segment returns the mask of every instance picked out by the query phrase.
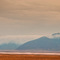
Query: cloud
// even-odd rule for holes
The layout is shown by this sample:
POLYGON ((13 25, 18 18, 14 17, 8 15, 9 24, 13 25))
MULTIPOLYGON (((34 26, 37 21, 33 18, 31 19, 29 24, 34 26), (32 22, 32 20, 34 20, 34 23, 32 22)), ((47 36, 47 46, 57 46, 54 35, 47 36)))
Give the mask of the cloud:
POLYGON ((49 20, 47 19, 50 19, 55 20, 53 19, 52 18, 52 17, 57 19, 58 21, 59 19, 56 18, 60 18, 56 16, 60 16, 60 2, 59 4, 60 1, 58 0, 31 0, 33 1, 29 0, 0 0, 0 16, 2 17, 6 17, 10 19, 19 20, 37 20, 35 21, 39 20, 42 21, 40 20, 46 21, 46 17, 48 22, 49 20), (44 19, 43 20, 43 18, 44 18, 44 19))
POLYGON ((3 34, 10 35, 15 35, 13 34, 18 35, 22 35, 20 34, 27 35, 28 34, 29 35, 33 34, 32 33, 36 35, 43 34, 45 34, 60 31, 60 0, 31 0, 33 1, 29 0, 0 0, 0 34, 5 35, 3 34))
MULTIPOLYGON (((52 24, 56 25, 58 22, 60 25, 59 21, 60 23, 60 2, 59 4, 60 1, 58 0, 31 0, 33 1, 29 0, 0 0, 0 17, 7 18, 8 18, 9 21, 9 19, 13 21, 14 19, 15 21, 18 20, 16 21, 21 20, 19 21, 23 23, 21 24, 25 23, 23 24, 28 24, 32 23, 30 24, 41 24, 42 26, 42 22, 45 26, 47 22, 48 26, 49 24, 52 25, 52 24), (30 22, 30 23, 29 23, 29 22, 30 22)), ((5 18, 5 20, 6 20, 6 19, 5 18)))
POLYGON ((59 37, 60 39, 60 33, 55 33, 51 35, 54 37, 59 37))
POLYGON ((7 43, 11 43, 9 42, 15 43, 22 44, 28 41, 29 41, 42 37, 39 35, 8 35, 4 36, 0 36, 0 44, 7 43))
POLYGON ((60 5, 59 1, 60 2, 59 0, 56 1, 56 0, 52 0, 50 1, 50 0, 44 0, 42 1, 42 0, 32 0, 31 2, 30 0, 0 0, 0 12, 1 13, 0 16, 9 17, 9 18, 17 18, 18 19, 19 18, 19 19, 23 19, 24 16, 24 19, 27 19, 27 17, 32 18, 32 15, 34 17, 36 16, 38 18, 37 16, 39 16, 40 18, 44 16, 47 16, 47 13, 49 15, 49 13, 52 13, 50 14, 50 17, 52 14, 54 15, 53 12, 56 14, 57 11, 57 14, 58 14, 58 12, 60 12, 60 6, 59 6, 60 5), (43 16, 40 15, 43 15, 43 16), (41 16, 41 17, 40 16, 41 16))

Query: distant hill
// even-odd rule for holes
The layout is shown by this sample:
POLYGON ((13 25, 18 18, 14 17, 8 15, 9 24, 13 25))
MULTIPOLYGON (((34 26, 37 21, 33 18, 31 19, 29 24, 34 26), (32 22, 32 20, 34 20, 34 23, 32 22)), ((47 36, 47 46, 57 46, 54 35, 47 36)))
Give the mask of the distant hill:
POLYGON ((60 38, 50 38, 46 37, 43 37, 36 39, 32 41, 30 41, 18 47, 17 50, 42 50, 55 51, 60 51, 60 38))
POLYGON ((13 50, 17 48, 18 48, 19 45, 14 43, 9 43, 7 44, 1 44, 0 46, 0 50, 13 50))

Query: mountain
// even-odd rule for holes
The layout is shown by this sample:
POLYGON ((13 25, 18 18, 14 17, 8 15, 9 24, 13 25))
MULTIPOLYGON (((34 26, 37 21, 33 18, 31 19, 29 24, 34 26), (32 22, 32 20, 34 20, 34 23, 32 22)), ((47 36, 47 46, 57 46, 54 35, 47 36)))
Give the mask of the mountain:
POLYGON ((13 50, 17 48, 18 48, 19 45, 14 43, 9 43, 7 44, 1 44, 0 46, 0 50, 13 50))
POLYGON ((18 47, 17 50, 42 50, 55 51, 60 51, 60 38, 51 38, 45 37, 41 37, 41 38, 33 40, 34 41, 30 41, 18 47))

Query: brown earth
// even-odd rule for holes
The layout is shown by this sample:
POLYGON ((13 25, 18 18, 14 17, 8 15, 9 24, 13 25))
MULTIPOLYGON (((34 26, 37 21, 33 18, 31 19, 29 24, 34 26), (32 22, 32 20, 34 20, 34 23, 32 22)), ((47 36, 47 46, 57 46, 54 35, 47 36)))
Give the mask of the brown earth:
POLYGON ((51 55, 19 55, 15 54, 15 55, 4 54, 0 54, 0 60, 60 60, 60 56, 56 56, 55 54, 55 56, 51 55))

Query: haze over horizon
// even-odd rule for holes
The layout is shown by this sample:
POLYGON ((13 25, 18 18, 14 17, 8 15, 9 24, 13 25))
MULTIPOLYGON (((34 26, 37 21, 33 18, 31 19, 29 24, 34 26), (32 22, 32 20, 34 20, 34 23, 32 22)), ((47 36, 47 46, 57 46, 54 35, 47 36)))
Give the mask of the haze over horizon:
POLYGON ((0 39, 1 43, 3 39, 3 43, 4 42, 7 41, 11 39, 11 40, 14 39, 15 39, 16 42, 18 38, 19 43, 21 41, 22 42, 29 41, 33 39, 38 38, 41 36, 49 35, 53 33, 60 32, 60 0, 0 0, 0 38, 1 40, 1 36, 2 36, 2 40, 1 41, 0 39), (5 38, 5 36, 7 40, 4 40, 5 38))

